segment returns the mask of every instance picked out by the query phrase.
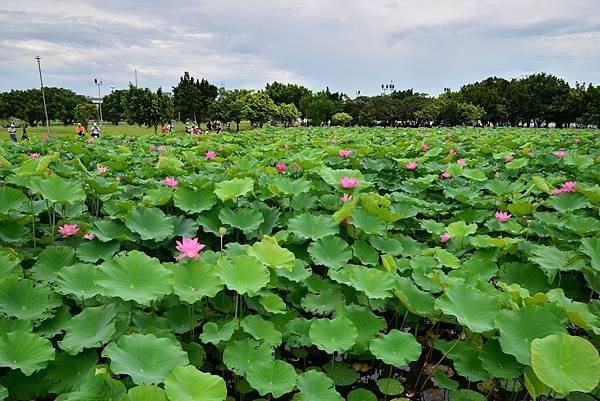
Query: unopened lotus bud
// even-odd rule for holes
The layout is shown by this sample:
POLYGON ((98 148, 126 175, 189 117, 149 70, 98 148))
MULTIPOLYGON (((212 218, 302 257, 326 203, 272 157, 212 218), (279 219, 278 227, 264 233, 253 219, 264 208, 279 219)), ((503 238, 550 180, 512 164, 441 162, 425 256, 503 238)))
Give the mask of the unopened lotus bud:
POLYGON ((226 233, 226 229, 225 227, 221 227, 220 226, 219 231, 220 236, 224 236, 226 233))

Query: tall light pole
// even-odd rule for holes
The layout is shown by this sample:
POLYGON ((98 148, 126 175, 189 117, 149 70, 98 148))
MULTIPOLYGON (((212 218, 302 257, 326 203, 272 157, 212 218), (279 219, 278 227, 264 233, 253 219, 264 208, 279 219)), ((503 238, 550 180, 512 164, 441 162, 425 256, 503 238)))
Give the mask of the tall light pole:
POLYGON ((386 95, 386 91, 390 90, 390 93, 394 92, 395 86, 393 83, 393 80, 391 80, 389 84, 382 84, 381 87, 384 95, 386 95))
POLYGON ((101 107, 102 103, 101 92, 102 80, 99 80, 95 78, 94 81, 98 88, 99 114, 100 124, 101 126, 103 121, 102 114, 102 109, 101 107))
POLYGON ((41 57, 37 56, 35 58, 36 62, 37 61, 40 80, 43 103, 45 115, 45 119, 47 131, 47 134, 50 135, 49 122, 49 121, 46 102, 44 88, 42 75, 41 68, 41 57))

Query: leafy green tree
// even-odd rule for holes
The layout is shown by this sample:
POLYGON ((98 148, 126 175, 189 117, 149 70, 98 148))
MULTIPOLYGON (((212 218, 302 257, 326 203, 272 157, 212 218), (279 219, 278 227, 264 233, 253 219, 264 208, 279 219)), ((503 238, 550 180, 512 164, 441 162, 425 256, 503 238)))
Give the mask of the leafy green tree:
POLYGON ((283 84, 276 81, 271 84, 267 83, 265 90, 267 94, 277 105, 284 104, 294 104, 298 110, 300 107, 300 102, 303 97, 312 93, 309 89, 303 86, 294 84, 283 84))
POLYGON ((175 111, 179 114, 179 118, 185 120, 191 119, 194 121, 200 121, 209 116, 209 110, 210 106, 216 98, 218 94, 218 90, 216 86, 209 83, 206 79, 198 80, 188 74, 190 73, 185 72, 177 86, 173 87, 173 102, 175 111))
POLYGON ((223 88, 219 90, 219 94, 216 100, 210 105, 210 117, 225 122, 230 122, 232 121, 236 123, 236 130, 239 132, 240 123, 243 118, 243 112, 244 104, 243 100, 245 96, 249 95, 251 91, 244 89, 227 90, 223 88))
POLYGON ((426 104, 424 108, 416 113, 418 118, 425 121, 432 121, 436 125, 447 125, 451 126, 468 123, 472 123, 481 119, 484 115, 485 111, 482 107, 460 101, 460 96, 456 93, 444 93, 426 104))
POLYGON ((342 108, 341 104, 334 100, 328 91, 323 91, 316 94, 307 95, 302 98, 300 104, 300 108, 304 116, 310 120, 313 125, 319 125, 323 122, 328 120, 334 114, 342 108))
POLYGON ((294 104, 286 104, 285 103, 277 105, 277 116, 276 114, 277 119, 283 122, 287 126, 291 126, 294 120, 300 118, 301 114, 294 104))
POLYGON ((583 108, 579 121, 580 123, 588 125, 593 125, 600 128, 600 86, 594 86, 590 84, 585 92, 584 96, 584 100, 581 107, 583 108))
POLYGON ((125 96, 125 111, 126 119, 129 124, 133 124, 144 125, 148 127, 153 127, 156 135, 158 125, 166 122, 172 118, 173 114, 173 103, 171 97, 159 88, 155 94, 149 88, 140 88, 130 84, 130 87, 125 96))
POLYGON ((483 119, 484 122, 491 122, 495 125, 507 123, 509 116, 508 112, 507 93, 510 82, 506 79, 495 77, 490 77, 482 81, 462 86, 459 92, 461 98, 463 102, 473 104, 482 107, 485 112, 483 119))
POLYGON ((84 102, 86 103, 81 103, 75 106, 74 113, 74 119, 76 123, 80 123, 86 127, 89 121, 96 118, 98 113, 98 109, 92 104, 88 102, 84 102))
POLYGON ((340 112, 333 115, 331 120, 333 125, 340 126, 349 126, 352 121, 352 116, 347 113, 343 112, 340 112))
POLYGON ((109 121, 114 125, 118 125, 120 121, 125 120, 125 97, 127 93, 127 90, 117 90, 104 97, 102 105, 103 116, 104 120, 109 121))
POLYGON ((252 125, 258 125, 261 127, 264 122, 277 115, 278 110, 277 107, 271 98, 263 91, 259 91, 257 92, 252 92, 247 94, 238 100, 243 104, 242 113, 242 118, 249 120, 252 125))

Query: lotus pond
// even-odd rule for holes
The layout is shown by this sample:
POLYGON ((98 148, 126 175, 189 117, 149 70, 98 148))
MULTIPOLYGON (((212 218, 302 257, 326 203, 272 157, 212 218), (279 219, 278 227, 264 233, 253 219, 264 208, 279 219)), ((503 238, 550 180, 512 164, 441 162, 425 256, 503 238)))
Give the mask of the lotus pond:
POLYGON ((547 399, 590 400, 599 395, 600 284, 600 142, 597 131, 456 128, 420 130, 306 128, 290 129, 267 128, 237 135, 164 137, 112 137, 91 141, 63 138, 0 146, 0 400, 178 401, 269 400, 319 401, 434 400, 458 401, 547 399))

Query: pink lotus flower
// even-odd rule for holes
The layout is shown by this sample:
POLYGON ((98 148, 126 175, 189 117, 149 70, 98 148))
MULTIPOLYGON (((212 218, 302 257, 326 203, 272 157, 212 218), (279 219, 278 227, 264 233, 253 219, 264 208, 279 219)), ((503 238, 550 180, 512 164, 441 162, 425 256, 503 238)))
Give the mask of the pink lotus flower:
POLYGON ((163 184, 170 187, 175 188, 177 188, 179 184, 177 180, 173 177, 167 177, 163 180, 163 184))
POLYGON ((88 240, 92 240, 96 238, 96 235, 93 233, 85 233, 83 236, 84 239, 88 240))
POLYGON ((287 165, 284 163, 277 163, 276 165, 276 169, 280 172, 282 172, 286 170, 287 169, 287 165))
POLYGON ((159 146, 156 149, 156 151, 160 152, 165 151, 168 149, 166 146, 161 146, 163 145, 159 146))
POLYGON ((504 222, 508 221, 511 217, 511 215, 510 213, 497 211, 495 214, 495 216, 496 220, 500 222, 504 222))
POLYGON ((346 188, 346 189, 355 187, 356 186, 359 184, 359 180, 354 177, 344 177, 340 179, 340 185, 342 188, 346 188))
POLYGON ((495 178, 500 178, 501 175, 498 170, 497 172, 496 170, 495 174, 495 178))
POLYGON ((345 158, 349 157, 351 155, 352 151, 347 149, 342 149, 341 151, 340 149, 339 155, 340 157, 345 158))
POLYGON ((456 150, 454 149, 450 149, 449 154, 452 155, 456 155, 456 150))
POLYGON ((64 224, 64 225, 58 228, 59 233, 64 237, 67 237, 75 235, 79 230, 79 229, 76 224, 64 224))
POLYGON ((40 153, 27 153, 27 156, 33 159, 37 159, 41 156, 40 153))
POLYGON ((107 172, 108 168, 105 166, 99 165, 96 170, 97 174, 101 175, 107 172))
POLYGON ((553 153, 556 157, 560 158, 564 158, 566 156, 566 152, 562 150, 558 150, 560 151, 556 151, 553 153))
POLYGON ((448 172, 443 172, 442 174, 441 172, 440 178, 443 179, 448 179, 452 178, 452 175, 448 172))
POLYGON ((440 241, 443 245, 444 244, 450 240, 451 238, 450 234, 447 232, 445 232, 440 235, 440 241))
POLYGON ((346 194, 346 192, 341 198, 340 197, 341 201, 345 203, 346 202, 352 199, 352 195, 346 194))
POLYGON ((430 146, 426 143, 421 146, 421 150, 424 152, 427 152, 430 148, 430 146))
POLYGON ((206 245, 202 244, 198 242, 198 238, 194 238, 182 237, 182 241, 176 241, 176 249, 181 253, 176 257, 176 261, 184 258, 196 258, 201 257, 199 253, 206 245))
POLYGON ((155 151, 156 149, 156 147, 154 145, 150 145, 149 148, 150 151, 155 151))
POLYGON ((95 140, 94 139, 93 137, 89 137, 87 140, 88 145, 89 144, 93 144, 95 140))
POLYGON ((458 165, 465 166, 467 165, 467 162, 463 159, 458 159, 457 162, 458 165))
POLYGON ((530 151, 526 154, 530 157, 534 157, 534 152, 530 151))
POLYGON ((210 150, 205 153, 205 155, 206 159, 211 161, 215 160, 216 156, 216 153, 214 151, 210 150))
POLYGON ((350 217, 345 217, 347 218, 344 218, 341 222, 344 226, 348 226, 350 223, 350 217))
POLYGON ((334 138, 335 139, 331 139, 330 142, 332 144, 336 144, 337 142, 338 141, 334 138))
POLYGON ((578 144, 582 141, 581 140, 580 138, 575 138, 574 143, 578 144))
POLYGON ((505 163, 509 163, 509 162, 513 161, 514 157, 511 155, 509 155, 504 158, 505 163))
POLYGON ((411 161, 405 165, 405 169, 410 170, 415 170, 417 167, 417 163, 413 161, 411 161))
POLYGON ((561 188, 558 188, 551 191, 551 195, 555 196, 556 195, 563 193, 570 192, 575 192, 576 190, 576 182, 574 181, 568 181, 561 185, 561 188))

